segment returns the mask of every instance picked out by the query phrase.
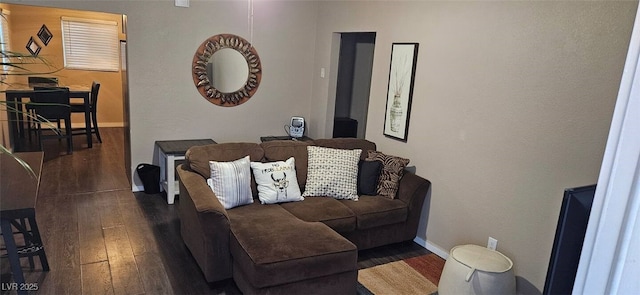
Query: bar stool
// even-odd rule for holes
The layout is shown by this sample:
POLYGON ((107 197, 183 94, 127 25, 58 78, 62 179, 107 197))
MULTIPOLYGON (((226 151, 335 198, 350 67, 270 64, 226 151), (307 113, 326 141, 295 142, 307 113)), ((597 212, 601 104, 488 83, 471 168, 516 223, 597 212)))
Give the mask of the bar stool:
POLYGON ((35 267, 33 257, 38 255, 43 271, 49 271, 50 269, 40 234, 35 219, 35 212, 30 210, 25 210, 21 216, 12 216, 8 218, 2 217, 0 221, 2 232, 2 236, 6 247, 0 250, 7 251, 0 256, 0 258, 8 258, 10 263, 15 282, 18 284, 17 294, 27 294, 28 290, 24 289, 24 278, 20 264, 20 259, 25 257, 29 259, 29 266, 32 271, 35 267), (16 245, 15 235, 23 235, 24 245, 16 245), (18 231, 13 231, 14 227, 18 231))
POLYGON ((2 190, 0 197, 0 228, 5 247, 0 256, 8 258, 17 294, 28 294, 30 284, 26 284, 19 258, 27 257, 31 268, 34 268, 33 256, 38 256, 43 270, 48 271, 49 267, 42 239, 36 221, 36 205, 44 154, 43 152, 32 152, 30 153, 19 153, 13 154, 28 164, 32 169, 29 173, 23 166, 5 153, 0 153, 0 186, 2 190))

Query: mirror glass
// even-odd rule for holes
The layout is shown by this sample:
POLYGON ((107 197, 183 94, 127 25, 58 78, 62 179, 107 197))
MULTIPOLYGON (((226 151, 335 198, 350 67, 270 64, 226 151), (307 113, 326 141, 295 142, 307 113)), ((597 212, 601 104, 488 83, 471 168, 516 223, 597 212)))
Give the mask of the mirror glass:
POLYGON ((230 48, 224 48, 215 52, 211 57, 207 66, 207 72, 213 86, 221 92, 230 93, 238 90, 243 87, 246 82, 249 75, 249 70, 247 62, 240 52, 230 48))

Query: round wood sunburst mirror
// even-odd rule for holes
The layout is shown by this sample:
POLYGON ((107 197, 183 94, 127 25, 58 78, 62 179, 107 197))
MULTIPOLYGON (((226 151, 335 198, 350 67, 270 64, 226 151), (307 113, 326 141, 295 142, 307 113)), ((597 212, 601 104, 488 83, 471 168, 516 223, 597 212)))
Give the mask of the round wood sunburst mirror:
POLYGON ((262 72, 260 59, 254 47, 246 40, 236 35, 230 34, 218 34, 207 39, 200 45, 193 58, 192 69, 194 83, 201 95, 210 102, 217 105, 227 107, 239 105, 249 100, 256 92, 261 80, 262 72))

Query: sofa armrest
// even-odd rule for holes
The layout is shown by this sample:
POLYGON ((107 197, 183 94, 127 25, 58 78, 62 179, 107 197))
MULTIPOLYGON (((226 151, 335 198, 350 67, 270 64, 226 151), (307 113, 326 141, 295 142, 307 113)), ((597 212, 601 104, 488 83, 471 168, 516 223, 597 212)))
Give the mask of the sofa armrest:
POLYGON ((182 164, 176 168, 180 183, 180 196, 178 202, 178 212, 180 219, 180 227, 182 238, 203 272, 207 281, 212 282, 232 277, 232 261, 229 247, 230 231, 230 222, 226 211, 202 176, 196 172, 189 169, 186 165, 182 164))
MULTIPOLYGON (((408 239, 413 239, 416 235, 422 211, 423 204, 431 185, 430 181, 405 170, 405 172, 399 183, 399 189, 397 195, 398 198, 407 204, 408 208, 408 213, 406 230, 405 234, 408 239)), ((422 217, 427 219, 427 216, 422 217)))

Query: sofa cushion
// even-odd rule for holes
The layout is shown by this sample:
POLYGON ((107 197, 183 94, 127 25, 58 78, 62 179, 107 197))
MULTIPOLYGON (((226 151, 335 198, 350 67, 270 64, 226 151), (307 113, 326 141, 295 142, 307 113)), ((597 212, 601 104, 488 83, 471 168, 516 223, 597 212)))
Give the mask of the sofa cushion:
POLYGON ((258 161, 262 160, 264 156, 264 152, 258 143, 223 143, 219 144, 216 144, 192 147, 186 152, 185 157, 191 169, 197 172, 207 179, 210 172, 209 161, 218 161, 222 162, 227 161, 233 161, 248 155, 250 156, 250 161, 258 161))
POLYGON ((307 184, 303 193, 303 197, 312 196, 326 196, 338 199, 349 199, 357 201, 358 197, 357 192, 357 181, 358 165, 360 150, 346 150, 312 146, 308 146, 308 165, 307 184))
POLYGON ((210 161, 211 175, 207 182, 224 208, 228 209, 247 204, 253 203, 250 183, 251 181, 251 173, 249 155, 235 161, 225 162, 210 161))
POLYGON ((302 220, 310 222, 321 222, 338 232, 346 232, 356 230, 356 218, 354 212, 352 211, 336 199, 324 197, 307 197, 303 202, 285 203, 281 204, 281 206, 295 216, 302 220))
POLYGON ((399 183, 404 173, 404 169, 409 162, 409 159, 389 155, 376 151, 368 151, 367 161, 381 161, 383 165, 378 183, 377 192, 380 195, 392 199, 396 198, 396 195, 399 187, 399 183))
POLYGON ((377 196, 360 196, 359 202, 353 202, 346 200, 338 200, 344 205, 354 212, 356 216, 357 229, 367 229, 385 225, 403 222, 407 220, 408 210, 406 203, 397 199, 394 200, 377 196))
POLYGON ((358 187, 358 195, 377 195, 377 189, 379 178, 381 171, 382 167, 382 163, 379 161, 367 161, 361 160, 358 164, 358 179, 357 183, 358 187))
MULTIPOLYGON (((264 152, 259 144, 255 143, 223 143, 219 144, 215 144, 191 147, 185 154, 185 158, 187 162, 187 166, 192 170, 197 172, 205 178, 210 178, 210 170, 209 161, 218 161, 222 162, 227 161, 233 161, 249 155, 251 161, 258 161, 262 160, 264 156, 264 152)), ((251 175, 251 190, 254 198, 258 196, 258 195, 255 181, 251 175)))
POLYGON ((295 160, 295 168, 297 172, 298 183, 301 190, 303 191, 305 187, 307 176, 307 165, 308 161, 307 156, 307 148, 311 143, 302 141, 284 140, 277 140, 273 141, 269 141, 261 143, 261 146, 264 151, 264 158, 268 161, 284 161, 293 156, 295 160))
POLYGON ((316 139, 313 141, 314 145, 331 148, 337 149, 352 150, 362 150, 362 154, 360 154, 360 159, 363 160, 367 157, 367 151, 376 151, 376 144, 372 142, 365 139, 357 138, 324 138, 322 139, 316 139))
POLYGON ((264 163, 260 162, 251 162, 251 166, 255 181, 256 179, 259 200, 263 204, 271 204, 283 202, 291 202, 304 200, 299 189, 295 167, 295 159, 292 157, 285 161, 280 161, 264 163))
POLYGON ((250 205, 235 208, 228 211, 232 234, 230 241, 230 248, 235 267, 239 267, 251 285, 257 288, 261 288, 295 282, 350 271, 357 269, 357 247, 321 222, 306 222, 297 218, 278 205, 262 205, 255 203, 250 205))

